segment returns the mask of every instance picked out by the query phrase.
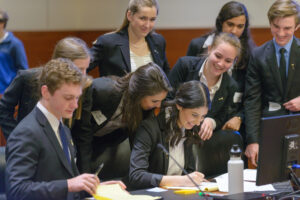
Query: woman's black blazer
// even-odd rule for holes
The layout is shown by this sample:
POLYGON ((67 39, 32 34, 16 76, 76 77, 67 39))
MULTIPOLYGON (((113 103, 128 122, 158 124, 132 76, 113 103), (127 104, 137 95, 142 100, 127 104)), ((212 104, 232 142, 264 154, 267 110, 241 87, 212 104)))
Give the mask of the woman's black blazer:
MULTIPOLYGON (((100 76, 106 76, 111 75, 122 76, 131 71, 130 55, 129 46, 129 41, 127 28, 125 28, 119 32, 115 32, 102 35, 96 40, 91 49, 93 58, 87 71, 89 71, 98 66, 100 76)), ((154 62, 163 69, 166 74, 169 72, 169 65, 166 56, 165 52, 166 44, 165 40, 162 35, 154 32, 150 32, 146 37, 146 43, 147 41, 154 62)))
MULTIPOLYGON (((130 168, 129 175, 130 187, 137 189, 140 188, 145 188, 158 187, 160 183, 163 176, 167 174, 168 167, 169 163, 169 156, 164 153, 157 145, 161 144, 165 146, 168 151, 170 146, 166 143, 166 125, 165 112, 162 111, 157 117, 153 116, 148 118, 142 122, 139 128, 137 129, 133 147, 130 160, 130 168)), ((189 144, 187 140, 184 143, 184 158, 185 162, 183 168, 189 173, 195 171, 195 163, 194 156, 192 152, 192 145, 189 144)))

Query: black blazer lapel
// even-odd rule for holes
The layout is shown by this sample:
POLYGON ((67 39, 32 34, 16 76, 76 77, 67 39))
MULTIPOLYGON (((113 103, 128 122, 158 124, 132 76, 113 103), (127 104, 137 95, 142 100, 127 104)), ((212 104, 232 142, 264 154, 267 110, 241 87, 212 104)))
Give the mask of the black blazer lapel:
POLYGON ((159 53, 159 52, 156 47, 155 40, 154 42, 152 38, 149 34, 146 38, 147 43, 151 53, 154 63, 158 64, 160 67, 164 67, 162 66, 163 64, 160 58, 159 53))
MULTIPOLYGON (((159 128, 162 134, 159 134, 160 139, 161 143, 167 150, 169 153, 169 144, 167 144, 165 138, 166 140, 167 135, 166 130, 166 109, 164 108, 162 112, 160 112, 158 116, 156 118, 158 122, 159 128)), ((162 163, 164 174, 167 174, 169 163, 169 156, 162 151, 161 152, 163 155, 163 159, 161 165, 162 163)), ((157 148, 156 146, 155 148, 157 148)))
POLYGON ((201 81, 200 80, 200 78, 199 73, 201 68, 203 64, 206 59, 206 56, 204 59, 204 57, 202 58, 197 61, 196 62, 195 64, 191 64, 191 66, 193 67, 189 68, 188 75, 186 81, 195 80, 201 81))
POLYGON ((270 41, 265 53, 265 54, 267 58, 266 60, 267 66, 265 67, 270 68, 271 73, 272 73, 275 80, 275 82, 281 93, 283 97, 284 96, 283 92, 283 88, 281 79, 279 69, 279 67, 277 63, 275 48, 273 42, 274 41, 270 41))
POLYGON ((74 176, 74 174, 69 164, 61 147, 51 126, 47 119, 41 111, 37 108, 35 108, 36 110, 36 116, 37 120, 40 124, 43 129, 45 134, 48 138, 50 142, 53 146, 57 155, 62 163, 62 164, 70 174, 72 176, 74 176))
POLYGON ((221 107, 223 107, 224 103, 227 98, 228 94, 228 91, 226 87, 224 86, 228 85, 228 77, 225 76, 228 75, 224 73, 222 79, 220 87, 215 94, 214 98, 213 98, 211 107, 212 107, 211 111, 216 111, 218 113, 221 107))
POLYGON ((118 46, 119 44, 121 52, 123 57, 124 63, 125 61, 126 66, 124 66, 124 67, 126 71, 125 73, 131 72, 130 54, 129 45, 129 41, 127 29, 125 30, 120 31, 119 36, 120 34, 120 38, 117 42, 116 40, 118 46))
MULTIPOLYGON (((294 39, 291 48, 291 50, 289 62, 288 75, 287 82, 286 95, 287 95, 292 86, 293 81, 295 73, 295 71, 296 67, 300 68, 300 58, 299 60, 300 54, 300 41, 296 39, 294 39)), ((299 78, 298 76, 297 78, 299 78)))

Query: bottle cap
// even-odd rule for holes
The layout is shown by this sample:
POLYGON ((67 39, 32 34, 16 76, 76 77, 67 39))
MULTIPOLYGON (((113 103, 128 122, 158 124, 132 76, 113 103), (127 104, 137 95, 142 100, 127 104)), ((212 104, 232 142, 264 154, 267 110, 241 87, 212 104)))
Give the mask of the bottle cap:
POLYGON ((242 152, 238 144, 234 144, 230 150, 230 157, 241 157, 242 152))

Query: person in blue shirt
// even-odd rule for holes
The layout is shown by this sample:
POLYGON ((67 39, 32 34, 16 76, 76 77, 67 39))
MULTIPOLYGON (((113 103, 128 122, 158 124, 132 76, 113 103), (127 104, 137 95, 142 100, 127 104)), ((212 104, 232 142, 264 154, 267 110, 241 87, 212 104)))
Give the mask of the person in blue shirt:
POLYGON ((12 32, 10 32, 6 31, 6 28, 7 22, 9 18, 6 12, 0 9, 0 78, 1 76, 0 83, 0 94, 3 94, 5 90, 11 82, 16 75, 17 71, 20 69, 28 69, 27 57, 26 56, 25 50, 23 44, 19 39, 14 36, 12 32))
POLYGON ((263 117, 268 117, 291 114, 300 112, 300 60, 300 39, 295 37, 295 33, 300 25, 300 4, 294 0, 278 0, 273 3, 268 12, 268 16, 270 25, 270 30, 273 36, 273 39, 254 49, 251 56, 247 70, 245 86, 245 103, 244 101, 245 111, 246 139, 247 145, 245 154, 255 167, 258 158, 259 148, 259 136, 261 125, 259 120, 263 117))

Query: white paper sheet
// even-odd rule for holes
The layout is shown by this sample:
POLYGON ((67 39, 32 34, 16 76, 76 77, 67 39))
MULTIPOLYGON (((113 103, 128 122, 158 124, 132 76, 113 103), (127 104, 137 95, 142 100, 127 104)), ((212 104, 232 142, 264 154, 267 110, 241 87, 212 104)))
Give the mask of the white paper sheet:
MULTIPOLYGON (((244 172, 244 192, 264 191, 275 191, 275 189, 271 184, 260 186, 256 186, 256 171, 258 170, 252 169, 245 169, 244 172)), ((228 192, 228 173, 226 173, 215 178, 219 188, 219 191, 224 192, 228 192)))

